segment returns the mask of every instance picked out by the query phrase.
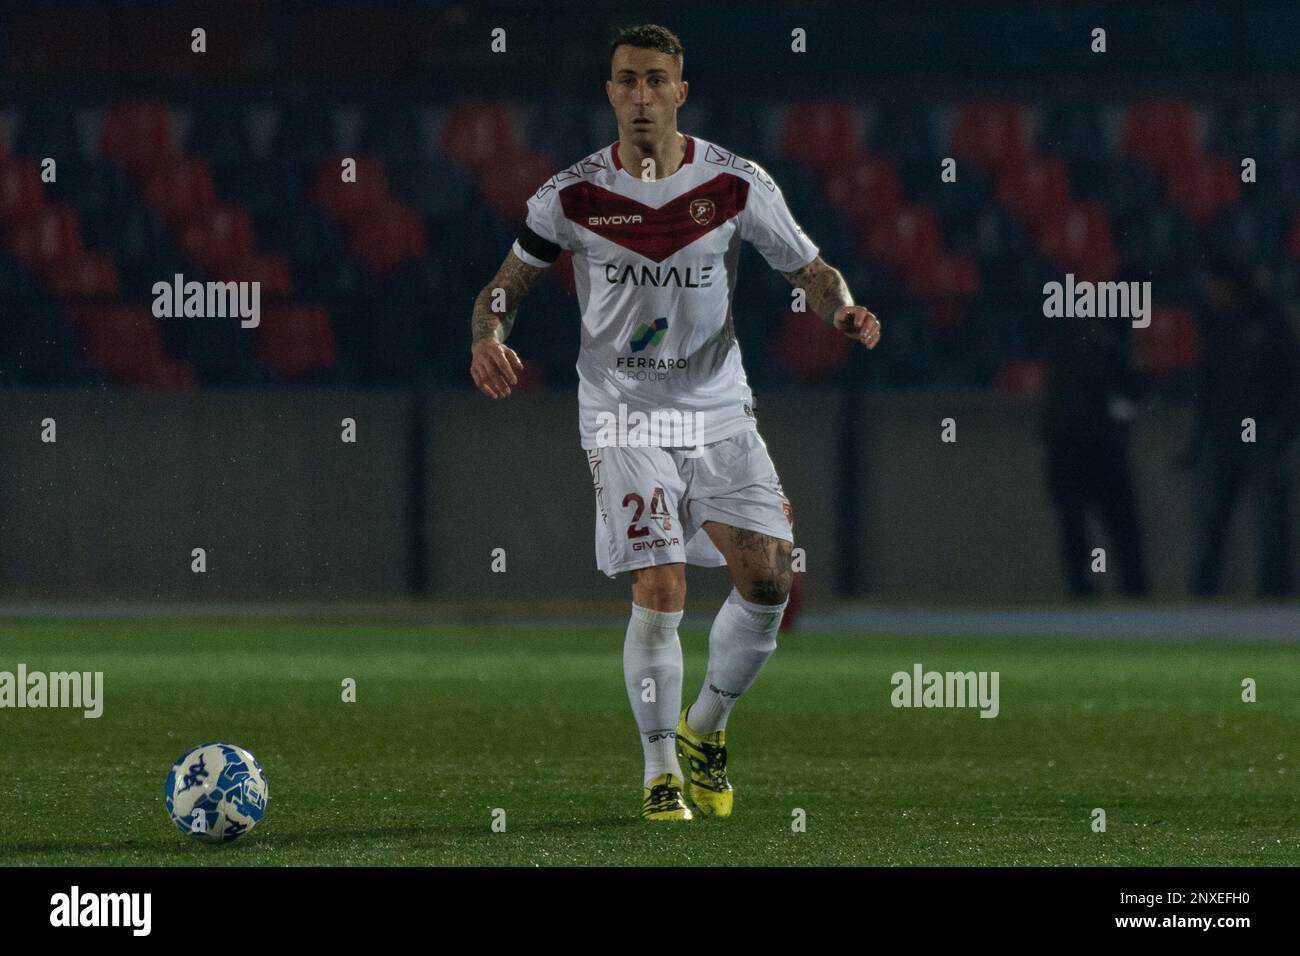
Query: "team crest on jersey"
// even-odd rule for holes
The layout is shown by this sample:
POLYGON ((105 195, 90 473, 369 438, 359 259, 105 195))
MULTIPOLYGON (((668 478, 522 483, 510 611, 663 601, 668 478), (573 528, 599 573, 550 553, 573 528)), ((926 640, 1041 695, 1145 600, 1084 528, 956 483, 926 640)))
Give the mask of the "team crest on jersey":
POLYGON ((708 225, 714 218, 716 211, 715 203, 709 198, 697 198, 690 203, 689 211, 692 218, 698 225, 708 225))

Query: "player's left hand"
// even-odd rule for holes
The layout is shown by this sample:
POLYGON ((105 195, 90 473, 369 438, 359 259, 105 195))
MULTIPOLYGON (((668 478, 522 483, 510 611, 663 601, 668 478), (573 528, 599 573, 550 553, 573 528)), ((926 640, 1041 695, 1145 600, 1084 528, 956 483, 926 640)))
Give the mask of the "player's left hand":
POLYGON ((873 349, 879 342, 881 334, 881 325, 876 316, 866 307, 857 305, 838 307, 833 317, 833 325, 846 336, 862 343, 869 349, 873 349))

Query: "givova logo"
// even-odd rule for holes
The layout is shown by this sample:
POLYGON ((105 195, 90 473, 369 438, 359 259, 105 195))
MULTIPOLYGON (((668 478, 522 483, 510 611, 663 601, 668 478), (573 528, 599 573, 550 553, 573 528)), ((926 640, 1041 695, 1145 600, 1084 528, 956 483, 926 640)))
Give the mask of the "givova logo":
POLYGON ((632 352, 640 352, 647 348, 659 345, 662 340, 668 325, 668 321, 666 317, 655 318, 651 324, 641 323, 631 339, 630 345, 632 352))

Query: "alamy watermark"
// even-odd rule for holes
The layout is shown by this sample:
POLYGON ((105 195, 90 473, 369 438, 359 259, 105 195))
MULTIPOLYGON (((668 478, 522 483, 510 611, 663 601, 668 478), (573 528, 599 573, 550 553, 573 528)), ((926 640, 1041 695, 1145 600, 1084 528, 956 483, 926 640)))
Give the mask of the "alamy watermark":
POLYGON ((56 893, 51 898, 50 926, 61 928, 94 927, 123 927, 131 929, 133 935, 138 937, 151 935, 152 894, 148 892, 114 893, 83 893, 78 885, 73 885, 68 893, 56 893))
POLYGON ((103 672, 28 672, 25 663, 19 663, 16 672, 0 671, 0 708, 60 708, 83 709, 83 716, 88 719, 98 719, 103 713, 103 672))
POLYGON ((629 410, 625 403, 619 403, 617 412, 603 411, 596 413, 596 442, 598 447, 645 447, 686 448, 688 457, 699 457, 705 442, 704 412, 688 412, 677 409, 629 410))
POLYGON ((1043 286, 1044 301, 1043 315, 1050 318, 1129 318, 1133 328, 1146 328, 1151 324, 1151 281, 1107 282, 1076 281, 1073 273, 1067 273, 1064 283, 1050 281, 1043 286))
POLYGON ((999 689, 1000 673, 984 671, 950 672, 924 671, 922 663, 915 663, 911 673, 900 671, 892 675, 891 705, 896 708, 980 708, 980 718, 996 718, 1000 710, 999 689))
POLYGON ((161 281, 154 283, 151 291, 155 297, 152 306, 152 313, 157 318, 179 318, 183 317, 214 318, 240 317, 242 328, 254 328, 260 325, 260 281, 201 282, 184 280, 183 274, 177 273, 171 283, 161 281))

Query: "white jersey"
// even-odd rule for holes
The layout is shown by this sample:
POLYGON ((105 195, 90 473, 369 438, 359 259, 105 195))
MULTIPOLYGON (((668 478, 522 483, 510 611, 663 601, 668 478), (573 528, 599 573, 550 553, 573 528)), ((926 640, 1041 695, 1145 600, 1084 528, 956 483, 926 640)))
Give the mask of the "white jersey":
POLYGON ((779 187, 759 165, 703 140, 686 135, 683 164, 670 176, 648 182, 621 166, 614 143, 550 178, 529 200, 526 223, 512 250, 520 259, 538 268, 553 264, 563 248, 571 251, 583 325, 578 363, 581 447, 590 449, 618 443, 689 447, 715 442, 754 426, 751 393, 743 367, 731 310, 741 239, 752 243, 775 271, 792 272, 810 263, 819 251, 791 216, 779 187), (609 427, 617 422, 620 430, 616 441, 609 427))

